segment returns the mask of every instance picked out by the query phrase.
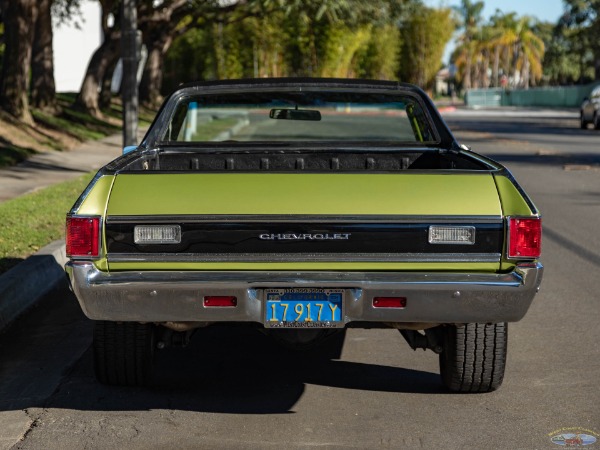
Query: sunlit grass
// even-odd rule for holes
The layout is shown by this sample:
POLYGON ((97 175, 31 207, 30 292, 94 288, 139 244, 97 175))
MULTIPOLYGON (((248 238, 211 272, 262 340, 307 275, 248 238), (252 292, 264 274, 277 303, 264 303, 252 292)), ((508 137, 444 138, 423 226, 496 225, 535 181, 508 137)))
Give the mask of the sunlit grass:
POLYGON ((2 222, 0 229, 0 273, 3 273, 43 247, 53 241, 64 237, 65 216, 94 175, 90 173, 75 179, 40 190, 5 202, 0 204, 0 215, 2 222))
POLYGON ((191 141, 209 141, 216 138, 219 134, 230 129, 238 123, 239 119, 233 118, 216 118, 209 122, 198 124, 197 130, 192 136, 191 141))

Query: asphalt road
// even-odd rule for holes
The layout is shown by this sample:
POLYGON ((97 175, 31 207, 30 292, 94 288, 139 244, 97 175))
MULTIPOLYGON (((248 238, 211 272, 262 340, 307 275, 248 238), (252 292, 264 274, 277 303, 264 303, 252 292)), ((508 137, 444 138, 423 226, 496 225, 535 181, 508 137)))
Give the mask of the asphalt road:
MULTIPOLYGON (((587 434, 600 433, 600 227, 600 131, 578 130, 576 117, 537 117, 533 114, 523 117, 483 115, 448 115, 446 119, 462 142, 507 164, 542 211, 544 220, 543 259, 546 269, 542 290, 524 320, 509 326, 509 355, 504 385, 495 393, 467 395, 449 394, 439 384, 437 356, 430 352, 413 352, 395 330, 348 330, 343 341, 333 341, 321 351, 293 358, 255 330, 244 328, 225 329, 217 327, 201 330, 189 347, 159 353, 156 386, 146 389, 107 388, 94 382, 90 349, 91 325, 80 312, 73 296, 64 288, 56 291, 0 337, 0 448, 39 449, 104 448, 306 448, 546 449, 561 448, 549 439, 571 427, 587 434)), ((600 435, 597 443, 585 448, 600 448, 600 435)))

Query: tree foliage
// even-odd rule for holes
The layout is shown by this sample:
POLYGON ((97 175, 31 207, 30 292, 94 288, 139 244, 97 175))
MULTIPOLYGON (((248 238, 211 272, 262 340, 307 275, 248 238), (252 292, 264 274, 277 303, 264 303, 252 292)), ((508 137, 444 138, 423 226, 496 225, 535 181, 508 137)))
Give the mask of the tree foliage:
MULTIPOLYGON (((463 89, 468 89, 472 87, 481 88, 502 86, 527 88, 540 82, 543 74, 542 65, 545 52, 545 43, 536 33, 537 22, 528 16, 519 17, 516 13, 501 13, 498 9, 488 22, 484 22, 477 26, 463 27, 463 32, 460 38, 461 43, 455 51, 453 58, 458 70, 457 79, 462 82, 463 89)), ((482 2, 478 2, 478 6, 482 6, 482 2)), ((465 24, 473 22, 465 20, 465 24)), ((463 15, 468 10, 464 8, 463 15)), ((471 3, 467 0, 463 3, 471 3)))
POLYGON ((600 0, 564 0, 565 8, 564 13, 557 25, 554 35, 558 38, 562 38, 563 48, 566 53, 576 54, 578 62, 580 81, 586 81, 591 78, 600 80, 600 0))
POLYGON ((203 19, 176 39, 166 56, 163 88, 167 93, 182 81, 246 77, 316 76, 333 77, 369 77, 389 79, 396 78, 400 34, 395 22, 399 10, 398 3, 387 1, 361 2, 353 1, 334 1, 277 2, 270 0, 262 4, 263 13, 248 15, 241 9, 209 22, 203 19), (186 64, 190 57, 194 64, 186 64))
POLYGON ((471 80, 473 59, 476 55, 478 44, 474 39, 478 33, 478 25, 481 21, 481 16, 484 5, 483 1, 472 2, 471 0, 461 0, 460 6, 454 8, 459 18, 459 22, 463 32, 459 39, 461 43, 460 49, 461 53, 461 60, 465 62, 462 71, 462 79, 464 89, 471 89, 471 80))
POLYGON ((455 27, 450 9, 435 9, 419 6, 415 12, 402 21, 401 30, 402 43, 400 53, 400 59, 399 76, 400 80, 412 82, 425 88, 432 87, 435 77, 441 66, 441 61, 445 47, 452 36, 455 27))
MULTIPOLYGON (((457 68, 457 78, 463 88, 496 86, 527 87, 542 83, 573 83, 600 79, 600 0, 564 0, 564 13, 557 24, 540 23, 530 18, 497 11, 489 20, 482 20, 484 0, 462 0, 457 8, 427 8, 418 0, 137 0, 138 24, 148 56, 140 86, 141 101, 152 106, 161 101, 161 95, 184 81, 222 78, 292 76, 354 77, 403 80, 430 88, 439 69, 444 48, 456 27, 461 31, 453 60, 457 68)), ((55 108, 52 45, 51 13, 55 23, 81 23, 81 0, 0 0, 0 107, 20 120, 31 123, 30 104, 51 111, 55 108)), ((101 22, 104 40, 91 59, 77 99, 78 105, 99 117, 111 94, 108 87, 120 54, 120 0, 96 0, 102 8, 101 22)))

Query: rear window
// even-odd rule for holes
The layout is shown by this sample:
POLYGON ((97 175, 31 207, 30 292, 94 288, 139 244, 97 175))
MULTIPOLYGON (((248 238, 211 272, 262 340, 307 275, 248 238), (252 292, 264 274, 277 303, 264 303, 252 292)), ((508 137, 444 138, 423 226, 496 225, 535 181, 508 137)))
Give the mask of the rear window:
POLYGON ((236 141, 241 142, 286 142, 290 141, 341 142, 430 143, 437 141, 432 124, 418 98, 405 94, 332 90, 299 90, 290 92, 243 92, 182 97, 176 105, 161 139, 163 143, 208 142, 236 141))

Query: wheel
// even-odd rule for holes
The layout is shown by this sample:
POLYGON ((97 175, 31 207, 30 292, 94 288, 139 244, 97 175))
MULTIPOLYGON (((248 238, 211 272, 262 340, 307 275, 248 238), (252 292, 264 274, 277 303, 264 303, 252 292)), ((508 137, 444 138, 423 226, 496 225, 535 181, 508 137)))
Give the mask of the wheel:
POLYGON ((93 336, 93 346, 95 375, 99 382, 109 385, 128 386, 143 386, 148 384, 151 378, 154 347, 155 326, 151 324, 142 324, 134 322, 121 322, 97 321, 95 325, 93 336))
POLYGON ((584 111, 580 112, 580 128, 583 129, 587 129, 587 123, 584 118, 584 113, 582 112, 584 111))
POLYGON ((496 390, 502 384, 505 368, 507 352, 507 323, 489 324, 472 323, 461 327, 449 326, 443 328, 443 351, 439 356, 440 372, 443 383, 451 392, 490 392, 496 390))
POLYGON ((600 116, 597 111, 594 115, 593 121, 594 129, 599 130, 600 130, 600 116))

